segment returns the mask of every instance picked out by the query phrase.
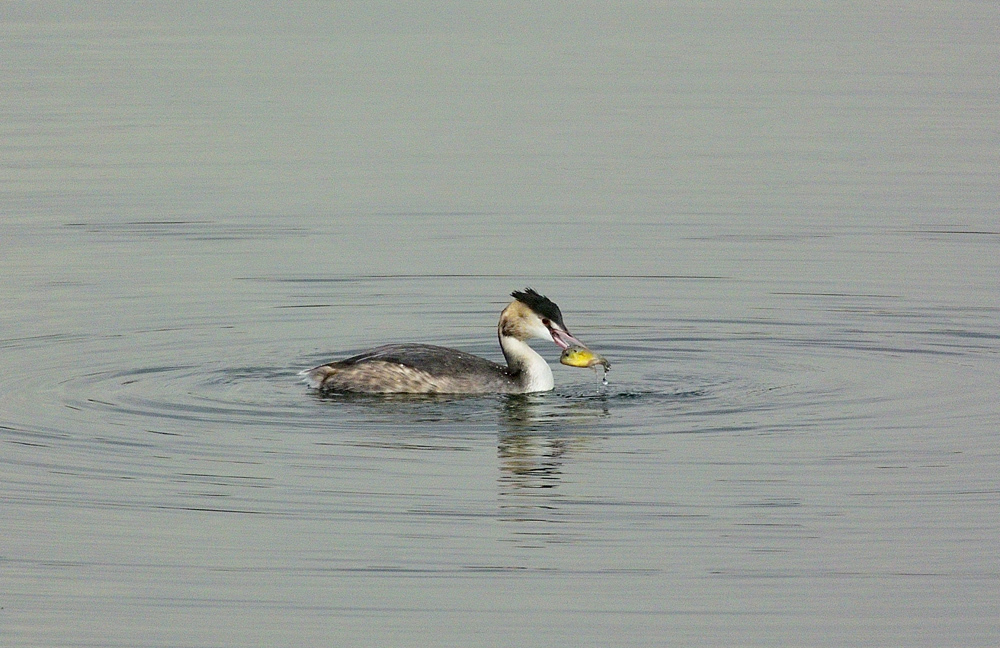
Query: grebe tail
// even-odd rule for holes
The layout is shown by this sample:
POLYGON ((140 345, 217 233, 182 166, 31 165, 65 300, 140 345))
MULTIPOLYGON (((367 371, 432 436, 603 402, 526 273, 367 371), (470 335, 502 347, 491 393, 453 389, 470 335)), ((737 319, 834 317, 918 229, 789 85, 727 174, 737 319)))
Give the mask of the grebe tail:
POLYGON ((554 386, 553 375, 547 361, 526 343, 528 339, 537 338, 551 341, 564 350, 571 345, 585 346, 568 332, 558 306, 532 289, 510 293, 515 299, 502 311, 498 325, 499 342, 507 364, 502 365, 459 350, 427 344, 396 344, 379 347, 340 361, 329 363, 301 372, 311 387, 330 392, 399 393, 525 393, 551 390, 554 386))

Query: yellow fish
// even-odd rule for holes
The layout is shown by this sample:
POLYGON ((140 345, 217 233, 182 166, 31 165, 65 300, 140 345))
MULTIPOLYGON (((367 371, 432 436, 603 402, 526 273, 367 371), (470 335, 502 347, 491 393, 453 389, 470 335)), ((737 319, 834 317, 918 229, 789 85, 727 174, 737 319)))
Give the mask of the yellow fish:
POLYGON ((579 346, 572 346, 564 350, 560 357, 560 362, 565 365, 569 366, 582 368, 593 367, 597 365, 603 365, 606 372, 610 367, 610 363, 602 356, 585 347, 579 346))

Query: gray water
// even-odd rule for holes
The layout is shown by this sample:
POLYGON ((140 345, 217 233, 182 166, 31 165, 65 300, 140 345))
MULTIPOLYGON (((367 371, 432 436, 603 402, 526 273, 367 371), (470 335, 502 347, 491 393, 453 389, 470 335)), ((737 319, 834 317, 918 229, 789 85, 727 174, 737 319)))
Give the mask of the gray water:
POLYGON ((603 4, 387 3, 191 4, 9 2, 0 7, 0 211, 0 358, 0 635, 4 646, 994 646, 1000 643, 1000 298, 1000 10, 993 3, 725 3, 603 4), (556 390, 531 396, 408 398, 317 396, 298 381, 298 370, 393 340, 446 344, 499 360, 494 325, 510 291, 531 285, 560 304, 570 330, 612 361, 607 387, 594 372, 557 365, 557 347, 535 343, 554 366, 556 390))

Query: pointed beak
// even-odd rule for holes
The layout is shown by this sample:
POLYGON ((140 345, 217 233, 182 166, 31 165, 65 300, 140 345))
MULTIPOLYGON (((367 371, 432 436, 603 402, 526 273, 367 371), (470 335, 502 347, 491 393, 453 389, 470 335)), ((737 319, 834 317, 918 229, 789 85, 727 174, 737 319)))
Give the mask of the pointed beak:
POLYGON ((550 327, 550 332, 554 343, 562 349, 566 349, 572 346, 577 346, 586 347, 586 345, 571 335, 567 331, 554 327, 550 327))

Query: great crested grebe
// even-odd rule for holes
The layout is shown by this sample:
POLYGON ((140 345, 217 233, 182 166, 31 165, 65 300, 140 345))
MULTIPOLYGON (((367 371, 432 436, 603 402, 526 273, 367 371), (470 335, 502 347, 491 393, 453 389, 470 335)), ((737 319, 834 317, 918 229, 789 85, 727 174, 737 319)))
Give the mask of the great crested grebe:
POLYGON ((531 338, 550 340, 564 350, 572 345, 585 346, 568 333, 558 305, 530 288, 510 293, 514 300, 501 312, 498 328, 499 341, 507 366, 458 350, 426 344, 394 344, 379 347, 341 361, 333 362, 300 372, 312 387, 329 392, 397 393, 523 393, 547 391, 554 388, 553 375, 548 363, 525 342, 531 338))

